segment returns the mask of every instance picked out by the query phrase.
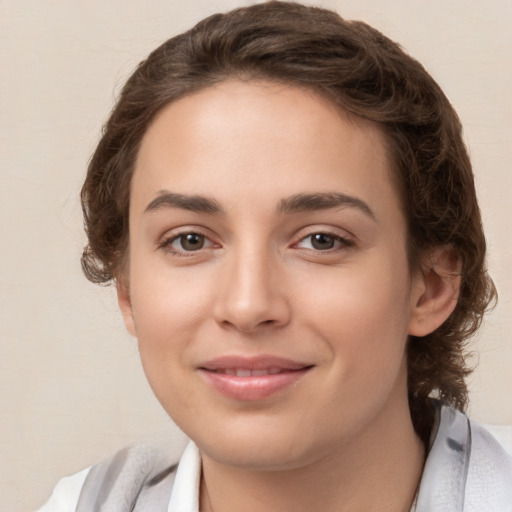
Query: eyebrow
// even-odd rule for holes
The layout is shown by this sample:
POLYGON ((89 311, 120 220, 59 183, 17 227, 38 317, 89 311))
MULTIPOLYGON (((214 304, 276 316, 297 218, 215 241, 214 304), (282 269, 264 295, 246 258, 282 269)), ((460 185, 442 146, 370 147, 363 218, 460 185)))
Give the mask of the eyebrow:
POLYGON ((151 212, 166 208, 178 208, 200 213, 213 214, 223 214, 224 212, 222 208, 218 202, 212 198, 196 195, 191 196, 177 193, 170 192, 166 190, 162 190, 158 192, 158 196, 149 203, 144 212, 151 212))
POLYGON ((350 207, 358 209, 374 220, 376 220, 375 214, 367 204, 359 198, 341 193, 330 193, 297 194, 282 200, 278 207, 278 213, 291 213, 329 209, 339 207, 350 207))
MULTIPOLYGON (((340 207, 350 207, 358 209, 375 221, 375 215, 369 206, 359 198, 341 193, 304 193, 296 194, 281 200, 276 210, 280 214, 296 213, 308 211, 322 210, 340 207)), ((221 215, 225 213, 222 207, 215 199, 204 196, 175 193, 165 190, 160 190, 156 198, 151 201, 146 208, 144 212, 151 212, 166 208, 179 208, 199 213, 203 213, 217 215, 221 215)))

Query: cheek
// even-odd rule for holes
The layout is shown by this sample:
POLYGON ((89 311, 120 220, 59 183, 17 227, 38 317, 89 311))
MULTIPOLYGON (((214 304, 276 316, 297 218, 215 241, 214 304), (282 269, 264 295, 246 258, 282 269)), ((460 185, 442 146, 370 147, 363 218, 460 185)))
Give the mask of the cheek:
POLYGON ((204 289, 199 294, 195 280, 181 278, 176 275, 170 275, 164 271, 157 272, 140 272, 138 276, 134 276, 132 284, 132 305, 141 362, 148 381, 154 393, 170 416, 177 420, 183 412, 195 408, 195 404, 201 401, 194 395, 194 391, 187 383, 191 361, 191 347, 203 322, 208 307, 208 299, 204 289))
POLYGON ((169 367, 175 364, 186 362, 187 348, 197 331, 203 324, 211 305, 208 281, 204 276, 193 275, 189 272, 174 272, 164 268, 153 271, 143 265, 138 265, 139 273, 132 273, 131 295, 133 314, 141 357, 146 371, 169 367))
POLYGON ((402 362, 406 344, 409 313, 409 286, 408 275, 403 266, 398 266, 393 273, 391 265, 380 262, 373 266, 368 264, 358 268, 340 269, 337 279, 326 279, 306 288, 301 292, 301 296, 308 302, 304 304, 304 311, 309 311, 310 327, 318 331, 326 342, 336 364, 335 369, 337 373, 342 372, 347 379, 354 379, 364 386, 371 386, 374 380, 395 374, 402 362))
POLYGON ((306 303, 306 307, 318 320, 327 331, 331 329, 333 335, 337 329, 352 331, 354 335, 358 332, 365 332, 373 335, 368 337, 368 341, 373 340, 377 341, 384 333, 383 329, 405 328, 407 320, 409 307, 408 302, 409 288, 407 274, 402 270, 393 272, 384 268, 379 273, 368 266, 358 268, 339 269, 338 275, 328 276, 324 279, 317 279, 302 288, 300 295, 306 303))
POLYGON ((185 327, 193 325, 197 318, 201 317, 209 300, 209 291, 208 279, 195 269, 178 271, 166 267, 163 264, 153 270, 142 264, 138 264, 139 271, 131 274, 131 294, 135 320, 139 327, 145 329, 154 327, 154 331, 158 332, 161 324, 178 325, 185 327))

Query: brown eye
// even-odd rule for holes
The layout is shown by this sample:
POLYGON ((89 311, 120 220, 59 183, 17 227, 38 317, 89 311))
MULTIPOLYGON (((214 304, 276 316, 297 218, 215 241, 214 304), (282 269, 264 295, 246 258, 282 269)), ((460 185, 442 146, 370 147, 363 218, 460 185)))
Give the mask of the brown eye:
POLYGON ((203 235, 196 233, 188 233, 186 234, 180 235, 173 241, 172 246, 178 250, 189 251, 195 251, 199 250, 203 248, 205 244, 205 238, 203 235))
POLYGON ((318 233, 310 236, 311 244, 312 247, 317 250, 328 250, 334 248, 337 240, 334 236, 322 233, 318 233))
POLYGON ((313 233, 303 238, 296 246, 300 248, 318 252, 334 250, 335 251, 353 246, 353 242, 342 237, 336 234, 332 234, 327 232, 316 232, 318 233, 313 233))

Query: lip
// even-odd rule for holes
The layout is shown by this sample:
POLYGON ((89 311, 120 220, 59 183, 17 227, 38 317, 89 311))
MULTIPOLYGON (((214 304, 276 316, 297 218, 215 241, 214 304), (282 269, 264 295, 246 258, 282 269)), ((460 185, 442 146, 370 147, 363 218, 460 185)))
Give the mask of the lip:
POLYGON ((208 361, 200 365, 198 369, 209 385, 226 397, 242 401, 252 401, 265 399, 295 384, 308 372, 312 369, 314 365, 268 355, 254 357, 224 356, 208 361), (248 372, 257 372, 256 375, 247 375, 248 372), (236 370, 243 374, 243 376, 236 375, 236 370))

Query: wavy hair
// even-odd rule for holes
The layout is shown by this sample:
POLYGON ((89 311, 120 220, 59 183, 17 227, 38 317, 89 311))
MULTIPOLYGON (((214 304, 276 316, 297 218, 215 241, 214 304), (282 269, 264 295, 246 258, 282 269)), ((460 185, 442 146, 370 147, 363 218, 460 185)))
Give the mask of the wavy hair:
POLYGON ((293 3, 272 1, 207 17, 188 31, 166 41, 141 62, 124 87, 106 124, 100 141, 91 159, 81 196, 88 243, 83 252, 82 267, 87 278, 94 283, 107 283, 121 276, 129 235, 128 219, 130 182, 141 140, 154 117, 169 102, 232 77, 269 80, 312 89, 324 95, 344 110, 379 124, 386 137, 408 224, 410 268, 417 267, 420 255, 427 249, 443 245, 452 245, 462 263, 460 295, 453 314, 437 330, 425 337, 411 337, 408 342, 408 388, 411 413, 416 430, 425 438, 431 419, 430 396, 434 395, 463 411, 468 401, 465 379, 470 370, 466 360, 465 342, 478 328, 484 313, 497 294, 485 266, 486 247, 470 161, 463 141, 460 121, 446 96, 421 64, 405 53, 400 46, 363 22, 344 20, 334 12, 293 3))

